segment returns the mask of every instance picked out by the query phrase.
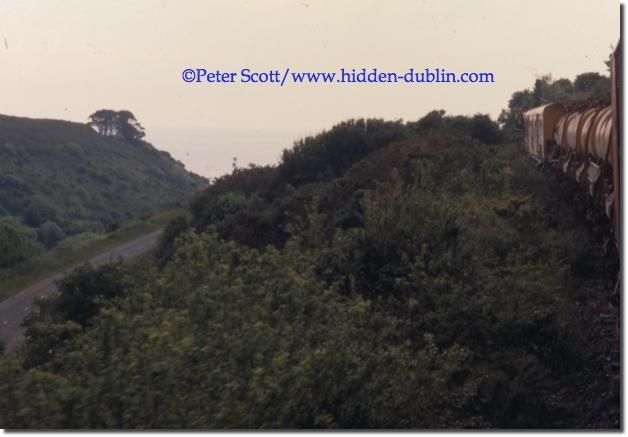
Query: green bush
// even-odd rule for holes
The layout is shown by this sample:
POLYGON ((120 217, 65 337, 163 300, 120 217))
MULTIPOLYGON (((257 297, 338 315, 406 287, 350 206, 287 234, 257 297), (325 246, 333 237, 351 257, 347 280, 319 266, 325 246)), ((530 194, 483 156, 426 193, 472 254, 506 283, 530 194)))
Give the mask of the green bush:
POLYGON ((37 236, 36 232, 29 228, 10 218, 2 218, 0 221, 0 267, 10 267, 16 264, 24 261, 32 257, 41 251, 41 247, 37 241, 37 236))
POLYGON ((41 225, 37 230, 37 235, 39 240, 45 247, 49 249, 53 247, 61 240, 65 238, 65 234, 61 228, 54 222, 48 221, 41 225))

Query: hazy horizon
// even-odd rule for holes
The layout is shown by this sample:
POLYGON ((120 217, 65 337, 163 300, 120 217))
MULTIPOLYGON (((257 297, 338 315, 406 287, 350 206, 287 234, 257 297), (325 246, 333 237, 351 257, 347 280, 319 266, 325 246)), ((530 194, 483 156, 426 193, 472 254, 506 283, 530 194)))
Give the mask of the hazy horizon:
POLYGON ((0 5, 1 114, 38 118, 51 118, 85 122, 89 114, 102 108, 131 110, 147 130, 147 140, 182 161, 188 169, 205 176, 217 176, 230 170, 233 157, 238 157, 238 165, 274 163, 295 140, 318 132, 344 120, 364 117, 415 120, 434 109, 444 109, 450 114, 487 113, 495 119, 514 91, 531 87, 536 78, 545 74, 573 80, 580 73, 591 71, 607 74, 604 62, 619 37, 619 3, 615 1, 470 1, 289 1, 117 1, 100 4, 76 1, 4 1, 0 5), (183 83, 180 76, 182 69, 202 67, 236 71, 244 67, 262 70, 289 67, 302 70, 321 71, 362 67, 401 71, 409 68, 440 67, 452 71, 494 71, 496 83, 479 85, 289 85, 285 87, 183 83))

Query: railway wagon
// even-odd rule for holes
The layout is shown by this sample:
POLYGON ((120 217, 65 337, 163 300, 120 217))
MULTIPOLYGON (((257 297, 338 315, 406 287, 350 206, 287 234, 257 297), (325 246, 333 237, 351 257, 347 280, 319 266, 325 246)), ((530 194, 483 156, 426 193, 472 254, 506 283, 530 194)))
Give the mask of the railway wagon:
POLYGON ((554 127, 559 118, 564 114, 564 107, 559 103, 551 103, 529 110, 523 114, 524 130, 524 136, 523 147, 526 152, 531 155, 540 158, 549 159, 551 152, 551 147, 554 142, 554 127))

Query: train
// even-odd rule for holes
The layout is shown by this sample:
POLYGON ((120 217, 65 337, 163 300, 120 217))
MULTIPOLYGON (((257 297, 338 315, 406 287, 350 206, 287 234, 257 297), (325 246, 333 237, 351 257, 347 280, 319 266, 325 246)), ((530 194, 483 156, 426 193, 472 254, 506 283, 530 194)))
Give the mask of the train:
POLYGON ((615 247, 619 249, 620 240, 621 200, 620 172, 621 144, 620 137, 621 104, 620 100, 621 76, 621 51, 619 43, 610 58, 611 89, 610 94, 610 103, 597 101, 579 102, 551 102, 527 111, 522 115, 523 129, 522 149, 543 166, 550 165, 576 181, 584 192, 590 204, 608 218, 615 247))

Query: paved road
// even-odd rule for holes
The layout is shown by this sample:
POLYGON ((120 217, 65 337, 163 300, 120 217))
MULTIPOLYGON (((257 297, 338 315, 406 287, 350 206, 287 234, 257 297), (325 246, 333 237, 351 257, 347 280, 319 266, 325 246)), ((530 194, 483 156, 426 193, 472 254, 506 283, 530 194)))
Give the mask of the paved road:
MULTIPOLYGON (((76 266, 66 271, 44 280, 16 294, 0 303, 0 336, 6 343, 7 350, 15 347, 23 338, 23 330, 21 323, 25 315, 32 310, 34 298, 47 296, 57 291, 54 282, 76 266)), ((121 257, 125 260, 132 259, 149 250, 157 243, 161 231, 159 230, 121 245, 88 260, 90 264, 95 267, 116 260, 121 257)))

